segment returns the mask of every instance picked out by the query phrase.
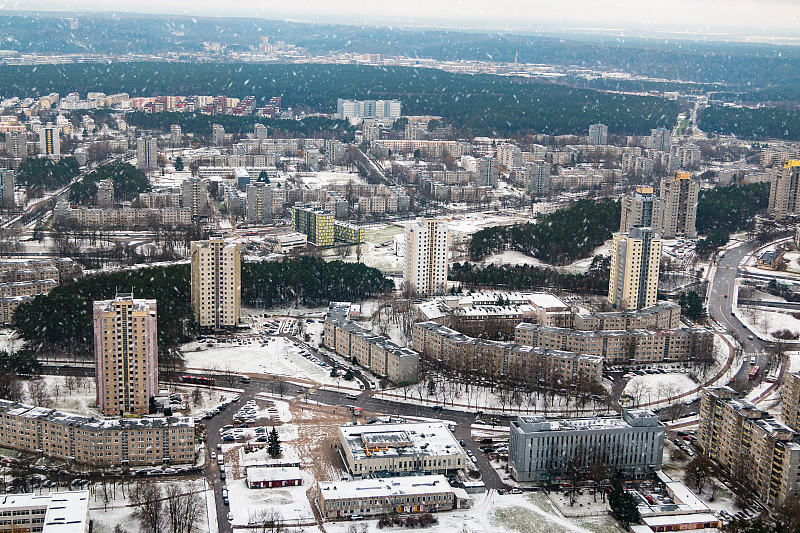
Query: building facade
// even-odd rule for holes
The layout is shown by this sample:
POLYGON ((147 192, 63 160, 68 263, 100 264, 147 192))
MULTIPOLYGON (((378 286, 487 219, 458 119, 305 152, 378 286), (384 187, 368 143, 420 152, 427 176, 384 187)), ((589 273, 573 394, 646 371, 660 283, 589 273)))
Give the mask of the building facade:
POLYGON ((52 492, 45 494, 7 494, 0 502, 0 532, 5 533, 89 533, 90 528, 89 509, 89 491, 80 491, 52 492))
POLYGON ((51 124, 41 127, 39 131, 39 146, 40 154, 45 157, 57 158, 60 157, 60 128, 51 124))
POLYGON ((443 474, 454 473, 471 463, 468 456, 444 422, 419 422, 414 423, 355 425, 339 426, 338 431, 339 445, 349 471, 354 475, 384 474, 389 475, 427 474, 443 474))
POLYGON ((447 222, 430 219, 423 219, 406 226, 405 233, 405 244, 406 248, 403 269, 403 276, 406 290, 412 294, 441 294, 445 292, 448 275, 449 263, 450 231, 447 222))
POLYGON ((670 152, 671 142, 671 130, 664 128, 656 128, 651 130, 651 134, 649 140, 649 147, 657 151, 670 152))
POLYGON ((149 413, 150 401, 157 391, 158 370, 157 321, 157 306, 155 300, 134 299, 132 294, 118 294, 114 300, 94 301, 93 306, 93 316, 97 404, 101 412, 107 416, 139 415, 149 413))
POLYGON ((334 213, 320 205, 308 204, 303 205, 296 205, 293 209, 293 223, 294 231, 307 235, 309 243, 313 244, 318 247, 324 247, 333 246, 335 238, 334 231, 334 213))
POLYGON ((456 495, 446 478, 441 475, 395 477, 386 479, 375 478, 350 481, 326 482, 319 482, 318 505, 323 518, 332 520, 343 519, 398 513, 406 514, 413 513, 430 513, 451 510, 457 507, 456 495))
POLYGON ((696 443, 705 455, 714 461, 732 478, 749 486, 761 501, 769 505, 780 505, 786 498, 800 494, 800 445, 797 434, 788 427, 740 396, 730 387, 715 387, 703 389, 699 415, 699 426, 696 443))
POLYGON ((608 127, 603 124, 599 123, 590 125, 588 135, 588 143, 591 145, 608 145, 608 127))
POLYGON ((624 410, 622 416, 549 420, 542 416, 521 416, 510 424, 509 451, 509 468, 514 479, 520 482, 549 482, 575 471, 580 475, 586 473, 595 465, 604 464, 616 474, 628 477, 639 477, 660 469, 662 464, 665 428, 652 412, 644 410, 624 410))
POLYGON ((181 205, 182 207, 191 209, 191 215, 193 219, 204 216, 208 213, 208 185, 206 181, 196 178, 190 178, 182 182, 181 187, 181 205))
POLYGON ((800 166, 800 160, 786 160, 782 166, 775 166, 770 174, 770 194, 769 198, 768 211, 773 218, 780 220, 789 215, 794 215, 800 212, 800 166))
POLYGON ((525 165, 525 174, 529 192, 533 195, 547 195, 550 191, 552 182, 550 172, 551 171, 550 164, 543 160, 530 162, 525 165))
POLYGON ((241 297, 241 252, 239 243, 228 241, 221 237, 213 237, 205 241, 195 241, 191 243, 191 301, 195 317, 201 328, 235 328, 239 322, 241 297))
POLYGON ((142 137, 137 139, 137 167, 142 170, 147 171, 156 168, 158 163, 157 156, 157 139, 153 137, 142 137))
POLYGON ((787 372, 782 393, 782 417, 786 425, 796 432, 800 432, 800 373, 796 372, 787 372))
POLYGON ((687 328, 650 331, 640 329, 628 330, 602 330, 594 331, 578 330, 526 323, 521 323, 515 329, 515 342, 522 345, 547 348, 603 357, 607 365, 628 364, 646 364, 666 362, 688 362, 703 358, 710 358, 713 354, 713 334, 704 328, 687 328))
POLYGON ((496 379, 503 377, 515 382, 559 388, 569 386, 592 388, 601 382, 602 377, 603 357, 547 348, 528 346, 515 343, 473 338, 435 322, 418 322, 412 326, 412 337, 414 349, 437 366, 470 376, 480 376, 496 379))
POLYGON ((655 305, 657 296, 662 244, 652 228, 634 228, 626 233, 615 233, 613 237, 608 298, 609 303, 615 308, 626 311, 639 309, 655 305))
POLYGON ((323 345, 340 355, 350 358, 362 366, 394 383, 409 383, 418 380, 419 353, 398 345, 385 337, 378 335, 350 320, 351 303, 345 302, 331 302, 325 320, 323 334, 323 345))
POLYGON ((636 186, 633 196, 624 196, 622 199, 621 211, 620 232, 625 233, 636 227, 657 227, 660 223, 662 212, 661 200, 656 196, 652 187, 648 186, 636 186))
POLYGON ((676 171, 672 176, 662 179, 660 187, 661 214, 660 223, 654 226, 661 237, 665 239, 671 239, 681 235, 689 238, 697 237, 696 224, 697 206, 700 187, 699 182, 692 180, 689 173, 676 171))
POLYGON ((193 463, 195 459, 195 427, 192 417, 127 418, 101 419, 70 414, 58 411, 4 400, 0 400, 0 446, 59 460, 67 460, 94 466, 138 466, 157 465, 166 463, 179 464, 193 463))

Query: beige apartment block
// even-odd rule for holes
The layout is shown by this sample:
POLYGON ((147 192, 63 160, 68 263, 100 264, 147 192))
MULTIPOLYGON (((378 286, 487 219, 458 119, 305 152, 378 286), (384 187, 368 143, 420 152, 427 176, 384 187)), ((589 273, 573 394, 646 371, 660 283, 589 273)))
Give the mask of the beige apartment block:
POLYGON ((625 311, 636 310, 656 304, 662 243, 652 228, 633 228, 627 233, 615 233, 613 238, 608 298, 609 303, 616 308, 625 311))
POLYGON ((787 216, 797 214, 800 210, 798 207, 800 200, 800 160, 786 160, 781 167, 775 166, 770 174, 770 194, 769 198, 768 211, 773 218, 780 220, 787 216))
POLYGON ((224 328, 235 328, 239 323, 241 298, 241 257, 240 244, 220 237, 213 237, 205 241, 195 241, 191 243, 191 301, 196 319, 201 328, 219 329, 224 328))
POLYGON ((75 415, 54 410, 4 400, 0 400, 0 446, 55 459, 72 461, 76 463, 97 466, 126 466, 193 463, 195 458, 194 448, 195 430, 193 419, 189 417, 136 418, 132 417, 108 419, 75 415))
POLYGON ((769 505, 778 505, 788 497, 800 495, 800 445, 797 434, 788 427, 740 396, 729 387, 706 388, 702 393, 697 438, 697 444, 706 456, 713 460, 732 478, 749 486, 761 501, 769 505))
POLYGON ((148 414, 150 398, 157 392, 158 369, 157 320, 156 300, 134 299, 132 294, 118 294, 114 300, 94 301, 93 308, 94 342, 95 351, 97 402, 100 411, 107 415, 148 414))

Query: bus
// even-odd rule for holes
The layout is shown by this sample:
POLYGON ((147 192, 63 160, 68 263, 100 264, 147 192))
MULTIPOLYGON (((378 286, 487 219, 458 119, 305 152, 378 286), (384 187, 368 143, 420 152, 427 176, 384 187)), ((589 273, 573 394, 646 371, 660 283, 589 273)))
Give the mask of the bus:
POLYGON ((754 367, 753 367, 749 374, 749 378, 750 380, 754 380, 758 374, 759 368, 760 367, 756 366, 754 367))
POLYGON ((214 378, 205 377, 201 376, 187 375, 182 375, 180 378, 183 383, 187 383, 203 385, 214 385, 215 383, 214 378))

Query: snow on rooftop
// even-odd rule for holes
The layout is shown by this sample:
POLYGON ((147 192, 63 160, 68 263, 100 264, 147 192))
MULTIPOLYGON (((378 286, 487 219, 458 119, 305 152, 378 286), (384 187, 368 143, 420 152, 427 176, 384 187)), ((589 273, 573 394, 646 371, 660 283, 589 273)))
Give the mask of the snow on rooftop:
POLYGON ((354 457, 360 459, 369 456, 403 455, 426 456, 456 455, 465 453, 451 432, 443 422, 425 423, 376 424, 351 426, 340 426, 339 430, 354 457), (370 449, 368 454, 366 448, 370 449))
POLYGON ((399 495, 409 495, 439 493, 452 493, 453 489, 447 481, 444 475, 415 476, 407 476, 349 481, 319 482, 320 496, 326 500, 364 498, 378 498, 399 495))

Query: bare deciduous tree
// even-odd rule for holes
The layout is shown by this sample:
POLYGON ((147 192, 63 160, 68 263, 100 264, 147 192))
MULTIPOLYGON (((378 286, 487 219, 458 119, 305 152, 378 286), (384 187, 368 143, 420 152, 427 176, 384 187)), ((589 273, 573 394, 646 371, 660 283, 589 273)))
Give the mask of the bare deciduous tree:
POLYGON ((162 490, 156 483, 148 481, 141 481, 136 483, 130 491, 129 499, 136 507, 134 514, 134 518, 140 522, 141 530, 147 533, 161 533, 165 522, 167 518, 165 512, 165 506, 162 500, 162 490))

